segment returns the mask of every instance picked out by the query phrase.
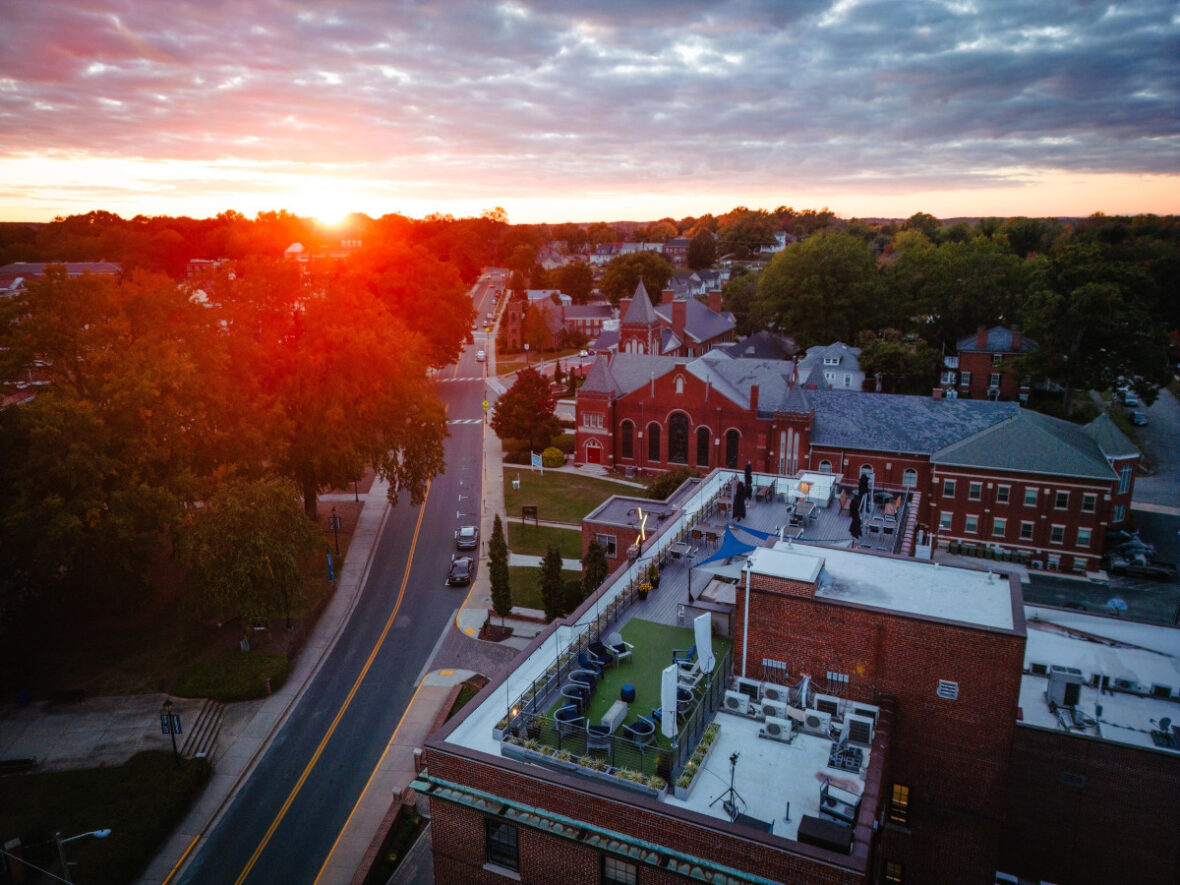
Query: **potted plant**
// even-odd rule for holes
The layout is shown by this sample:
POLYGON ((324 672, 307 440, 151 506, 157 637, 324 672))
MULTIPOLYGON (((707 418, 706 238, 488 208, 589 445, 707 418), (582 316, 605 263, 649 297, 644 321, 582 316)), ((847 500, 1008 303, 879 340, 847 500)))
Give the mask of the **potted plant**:
POLYGON ((637 588, 637 594, 640 600, 646 600, 649 592, 653 589, 651 584, 645 581, 639 584, 637 588))
POLYGON ((660 570, 655 562, 650 562, 648 569, 648 583, 654 588, 658 588, 660 580, 660 570))

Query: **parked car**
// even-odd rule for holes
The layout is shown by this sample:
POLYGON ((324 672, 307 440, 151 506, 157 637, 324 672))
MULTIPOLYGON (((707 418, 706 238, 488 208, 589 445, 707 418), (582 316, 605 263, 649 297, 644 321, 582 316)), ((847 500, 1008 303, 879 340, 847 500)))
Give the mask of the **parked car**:
POLYGON ((578 358, 588 358, 590 355, 589 351, 585 349, 579 351, 578 358))
POLYGON ((447 584, 453 586, 464 586, 470 584, 474 578, 477 565, 475 559, 470 556, 457 556, 453 555, 447 579, 447 584))
POLYGON ((476 353, 476 357, 477 361, 484 361, 486 358, 486 354, 483 349, 479 349, 476 353))
POLYGON ((479 528, 476 526, 464 526, 455 531, 454 536, 456 548, 460 550, 469 550, 478 548, 479 536, 479 528))
POLYGON ((1125 406, 1133 407, 1140 405, 1140 401, 1134 391, 1127 391, 1123 397, 1123 402, 1125 406))
POLYGON ((1133 411, 1130 417, 1131 423, 1135 426, 1144 426, 1148 424, 1148 417, 1144 412, 1138 411, 1133 411))
POLYGON ((1109 568, 1110 573, 1115 575, 1140 578, 1162 581, 1175 582, 1180 577, 1177 568, 1174 564, 1159 560, 1144 560, 1138 561, 1119 558, 1113 558, 1109 568))

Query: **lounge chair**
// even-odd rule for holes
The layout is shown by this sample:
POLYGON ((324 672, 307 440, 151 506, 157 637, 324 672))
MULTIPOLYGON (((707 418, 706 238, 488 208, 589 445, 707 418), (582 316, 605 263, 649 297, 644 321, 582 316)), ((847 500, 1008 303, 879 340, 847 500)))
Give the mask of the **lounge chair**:
POLYGON ((636 743, 641 749, 651 744, 655 737, 655 722, 647 717, 639 717, 632 725, 623 725, 624 736, 636 743))
POLYGON ((557 709, 554 714, 557 729, 559 736, 563 736, 580 731, 585 727, 585 721, 578 706, 572 705, 567 705, 557 709))
POLYGON ((699 685, 704 675, 698 663, 694 662, 692 666, 687 668, 683 667, 679 667, 678 680, 678 687, 689 690, 695 696, 699 689, 699 685))
POLYGON ((611 758, 613 758, 613 745, 608 727, 603 725, 586 725, 586 750, 587 754, 594 750, 606 750, 611 758))
POLYGON ((618 663, 631 658, 634 650, 634 645, 623 640, 619 632, 612 632, 608 638, 607 644, 614 654, 617 662, 618 663))
POLYGON ((593 672, 596 676, 600 676, 604 668, 603 663, 597 659, 588 651, 579 651, 577 654, 577 660, 578 664, 581 669, 593 672))
POLYGON ((589 652, 592 660, 599 664, 603 669, 616 663, 615 657, 607 647, 607 646, 600 641, 594 641, 589 644, 589 652))
POLYGON ((695 642, 689 649, 672 649, 672 662, 675 664, 690 664, 696 661, 697 657, 697 648, 695 642))

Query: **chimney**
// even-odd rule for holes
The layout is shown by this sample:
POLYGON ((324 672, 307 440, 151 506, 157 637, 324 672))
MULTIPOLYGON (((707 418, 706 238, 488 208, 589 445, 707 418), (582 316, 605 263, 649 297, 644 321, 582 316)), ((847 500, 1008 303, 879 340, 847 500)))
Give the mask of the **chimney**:
POLYGON ((941 387, 934 387, 932 393, 932 398, 935 400, 941 400, 943 397, 943 391, 941 387))
POLYGON ((661 304, 668 304, 673 302, 675 294, 674 289, 663 289, 661 293, 661 304))
POLYGON ((987 346, 987 329, 982 325, 977 326, 976 347, 981 350, 985 349, 987 346))
POLYGON ((750 387, 750 410, 756 412, 757 412, 759 401, 759 385, 755 384, 750 387))
POLYGON ((1012 350, 1018 352, 1020 351, 1022 342, 1022 336, 1017 323, 1010 326, 1012 342, 1012 350))
POLYGON ((675 334, 683 343, 685 336, 685 331, 687 304, 685 300, 676 300, 672 302, 672 326, 675 334))
POLYGON ((720 314, 722 310, 722 294, 721 290, 713 290, 708 293, 708 306, 711 311, 715 313, 720 314))

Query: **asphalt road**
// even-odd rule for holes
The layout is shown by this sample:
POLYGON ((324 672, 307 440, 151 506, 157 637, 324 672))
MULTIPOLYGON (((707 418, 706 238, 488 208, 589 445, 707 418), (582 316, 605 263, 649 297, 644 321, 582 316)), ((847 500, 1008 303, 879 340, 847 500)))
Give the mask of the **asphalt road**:
MULTIPOLYGON (((209 833, 179 882, 190 883, 313 883, 411 700, 418 679, 442 633, 467 592, 465 588, 448 588, 445 584, 456 526, 478 522, 481 488, 483 365, 473 358, 484 337, 480 330, 458 364, 438 374, 440 396, 448 407, 449 438, 446 443, 446 472, 432 481, 423 507, 412 507, 406 499, 393 509, 379 538, 370 574, 353 614, 328 658, 215 829, 209 833)), ((489 284, 478 284, 473 294, 480 318, 491 308, 489 284)))
POLYGON ((1134 496, 1134 501, 1174 507, 1180 506, 1180 405, 1170 391, 1162 388, 1156 401, 1149 407, 1140 407, 1136 410, 1145 412, 1149 422, 1146 426, 1137 428, 1137 434, 1146 453, 1153 461, 1155 469, 1153 476, 1136 476, 1134 496))

